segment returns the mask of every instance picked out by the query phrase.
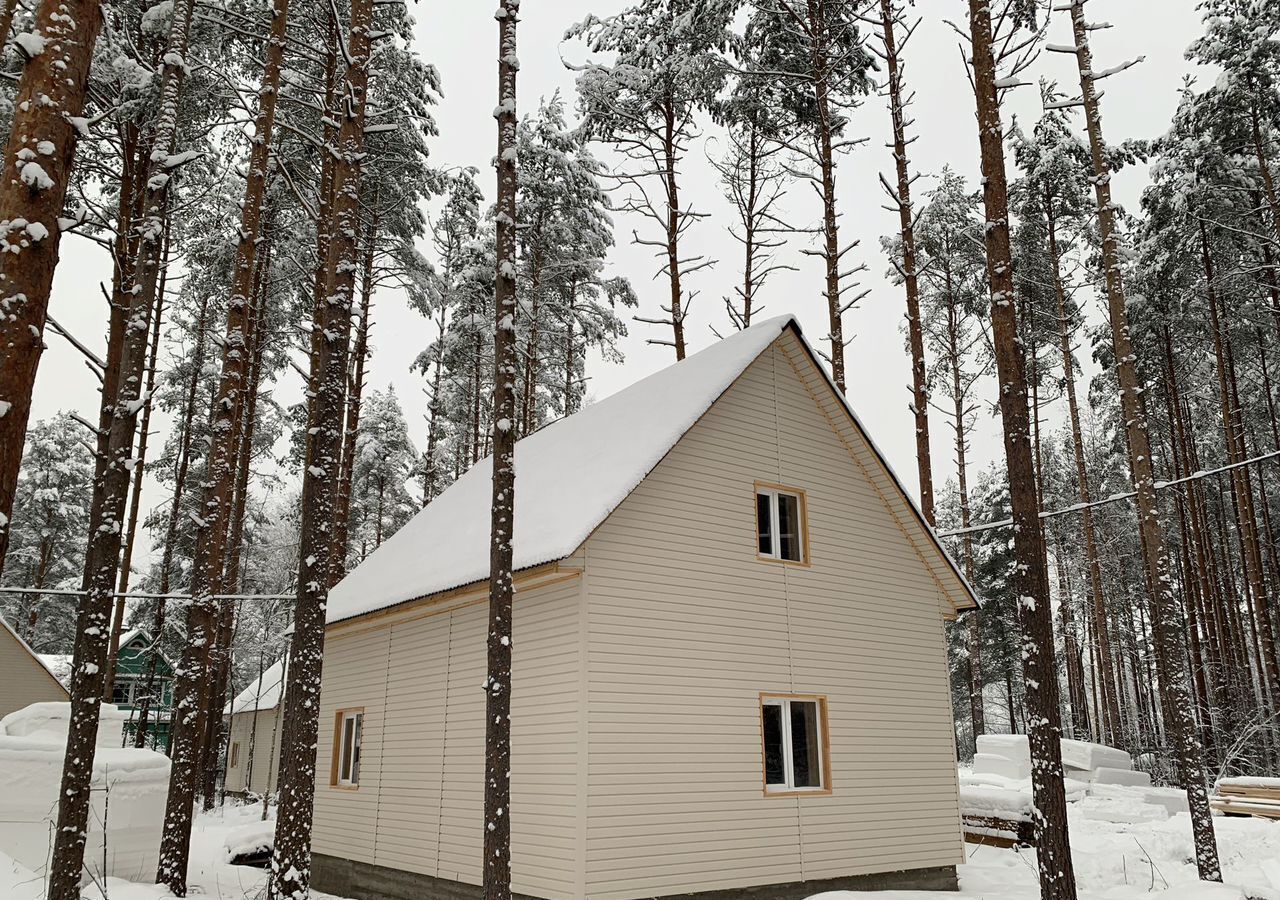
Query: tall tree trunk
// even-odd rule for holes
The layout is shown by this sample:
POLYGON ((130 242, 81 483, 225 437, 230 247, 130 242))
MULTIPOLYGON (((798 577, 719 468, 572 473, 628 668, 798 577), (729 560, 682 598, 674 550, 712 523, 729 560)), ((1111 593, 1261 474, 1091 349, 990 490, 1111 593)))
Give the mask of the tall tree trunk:
POLYGON ((825 275, 825 293, 829 317, 830 358, 833 381, 842 394, 847 390, 844 354, 843 320, 838 220, 833 133, 829 75, 831 64, 825 13, 820 9, 821 0, 808 0, 808 28, 810 35, 813 78, 816 110, 814 141, 819 164, 822 205, 823 256, 825 275))
MULTIPOLYGON (((290 677, 285 703, 285 720, 290 723, 287 743, 281 748, 280 793, 270 891, 276 900, 306 900, 309 884, 320 688, 323 653, 337 468, 340 462, 343 405, 348 351, 346 340, 320 341, 312 379, 316 386, 303 481, 299 580, 290 653, 290 677)), ((319 320, 314 324, 321 335, 348 333, 356 272, 359 263, 360 197, 374 0, 352 0, 346 58, 348 62, 341 91, 340 118, 336 141, 324 155, 333 157, 333 186, 324 292, 318 305, 319 320)))
MULTIPOLYGON (((1271 711, 1280 708, 1280 668, 1277 664, 1274 635, 1266 608, 1266 590, 1263 581, 1262 561, 1254 530, 1248 525, 1254 518, 1252 495, 1243 474, 1244 468, 1235 468, 1230 473, 1233 503, 1235 511, 1241 552, 1241 561, 1247 584, 1246 599, 1253 625, 1253 643, 1262 695, 1271 711)), ((1240 463, 1242 458, 1231 396, 1228 354, 1224 323, 1220 312, 1214 261, 1205 226, 1200 224, 1202 263, 1204 268, 1219 392, 1219 397, 1228 462, 1233 465, 1240 463)))
POLYGON ((1053 198, 1046 189, 1045 203, 1047 212, 1048 238, 1059 325, 1059 344, 1062 357, 1063 379, 1067 398, 1079 502, 1082 507, 1082 525, 1086 563, 1089 579, 1089 602, 1098 648, 1099 675, 1104 714, 1101 724, 1102 742, 1115 742, 1119 739, 1120 717, 1115 678, 1111 663, 1112 659, 1111 642, 1105 611, 1106 607, 1092 506, 1091 491, 1085 455, 1076 386, 1071 331, 1066 308, 1066 297, 1061 274, 1061 257, 1056 235, 1056 218, 1053 198))
POLYGON ((446 312, 442 307, 439 314, 439 331, 433 363, 433 370, 428 407, 428 431, 423 463, 423 506, 429 503, 437 493, 442 468, 439 458, 439 444, 443 411, 440 397, 444 381, 443 363, 444 359, 444 342, 447 325, 446 312))
POLYGON ((112 415, 100 477, 96 479, 90 517, 91 529, 85 564, 85 592, 78 621, 72 689, 72 707, 48 889, 48 900, 75 900, 83 859, 90 787, 110 633, 110 621, 120 559, 122 525, 138 412, 149 402, 143 381, 150 320, 156 302, 162 240, 168 215, 169 154, 173 153, 180 89, 183 78, 192 0, 177 0, 173 13, 161 90, 161 115, 155 126, 153 148, 145 183, 144 215, 138 220, 138 254, 121 351, 120 382, 112 402, 112 415))
MULTIPOLYGON (((58 261, 61 232, 59 222, 70 181, 92 56, 102 19, 99 0, 39 0, 33 32, 44 40, 43 51, 28 59, 19 80, 5 153, 6 178, 0 179, 0 219, 7 223, 0 260, 0 572, 7 550, 13 506, 37 368, 43 348, 42 339, 54 271, 58 261)), ((66 876, 60 876, 59 891, 67 891, 66 876)))
POLYGON ((894 201, 898 209, 902 247, 901 270, 906 296, 908 332, 913 374, 913 398, 912 409, 915 419, 916 452, 919 478, 921 510, 928 524, 935 525, 934 502, 928 410, 929 399, 923 333, 921 322, 913 208, 911 200, 911 179, 907 154, 905 111, 902 81, 895 30, 897 16, 893 8, 893 0, 881 0, 881 22, 893 134, 893 152, 896 168, 897 186, 894 201))
MULTIPOLYGON (((172 739, 172 766, 156 880, 178 896, 185 896, 193 802, 207 727, 206 717, 220 716, 221 710, 210 709, 216 675, 211 668, 211 648, 216 638, 218 613, 213 597, 221 588, 230 501, 235 476, 234 453, 245 396, 245 384, 251 349, 249 334, 253 288, 266 188, 267 170, 287 28, 288 0, 274 0, 267 48, 241 214, 224 338, 221 371, 214 408, 213 436, 199 514, 195 520, 195 538, 191 574, 191 602, 187 611, 187 639, 176 678, 172 739)), ((180 57, 186 56, 185 36, 180 57)), ((171 101, 177 107, 177 88, 171 101)), ((189 6, 192 0, 178 0, 189 6)))
POLYGON ((1152 622, 1159 676, 1173 719, 1166 723, 1175 742, 1179 774, 1188 795, 1199 875, 1204 880, 1221 881, 1221 873, 1203 766, 1202 751, 1196 734, 1192 702, 1187 683, 1175 601, 1171 591, 1168 557, 1161 518, 1137 359, 1130 336, 1110 183, 1111 174, 1106 156, 1083 2, 1072 0, 1069 7, 1075 41, 1082 95, 1094 173, 1094 183, 1117 376, 1137 505, 1146 574, 1151 590, 1152 622))
POLYGON ((990 6, 985 0, 969 0, 970 24, 986 218, 985 239, 991 296, 991 316, 1014 531, 1014 551, 1017 565, 1013 581, 1018 601, 1018 618, 1022 636, 1022 655, 1028 707, 1033 793, 1036 810, 1036 840, 1042 900, 1075 900, 1076 889, 1069 843, 1060 741, 1061 735, 1059 693, 1042 524, 1039 516, 1029 418, 1027 375, 1018 329, 1009 223, 1008 196, 990 6))
POLYGON ((666 240, 667 246, 667 264, 670 288, 670 307, 673 329, 673 343, 677 361, 684 360, 686 353, 684 318, 687 311, 683 307, 681 279, 681 259, 679 255, 679 239, 682 229, 679 199, 677 164, 677 146, 679 139, 676 123, 677 114, 673 97, 669 92, 663 106, 663 176, 667 202, 666 240))
POLYGON ((374 244, 378 227, 376 215, 364 230, 363 261, 359 323, 353 350, 354 366, 348 393, 343 450, 334 525, 334 542, 330 586, 336 585, 345 575, 349 546, 350 503, 353 487, 354 467, 360 422, 369 336, 371 299, 373 287, 374 244))
MULTIPOLYGON (((502 0, 499 10, 499 68, 497 208, 497 273, 495 303, 495 355, 492 434, 493 447, 492 504, 486 692, 486 764, 485 768, 483 886, 485 900, 511 900, 511 821, 510 788, 511 746, 513 551, 512 545, 515 504, 515 383, 517 376, 516 340, 517 290, 516 280, 518 171, 514 152, 517 145, 517 15, 521 0, 502 0)), ((676 352, 683 357, 682 338, 676 352)))
MULTIPOLYGON (((955 293, 949 260, 941 261, 946 285, 948 354, 951 370, 955 425, 955 445, 959 501, 961 518, 963 560, 966 579, 972 583, 975 577, 973 538, 968 530, 971 524, 971 511, 967 479, 967 454, 968 444, 966 422, 967 411, 961 373, 962 353, 959 342, 958 298, 955 293)), ((983 698, 982 644, 980 612, 975 609, 964 614, 967 635, 969 698, 971 725, 975 740, 986 732, 983 698)))
MULTIPOLYGON (((152 404, 148 403, 144 408, 140 425, 128 507, 129 511, 123 553, 120 568, 119 584, 111 629, 107 668, 104 680, 103 702, 110 702, 113 695, 120 642, 124 621, 140 512, 140 506, 149 439, 152 404)), ((161 279, 152 324, 145 390, 148 397, 153 396, 157 375, 157 361, 160 344, 170 239, 170 231, 166 225, 162 257, 161 279)))

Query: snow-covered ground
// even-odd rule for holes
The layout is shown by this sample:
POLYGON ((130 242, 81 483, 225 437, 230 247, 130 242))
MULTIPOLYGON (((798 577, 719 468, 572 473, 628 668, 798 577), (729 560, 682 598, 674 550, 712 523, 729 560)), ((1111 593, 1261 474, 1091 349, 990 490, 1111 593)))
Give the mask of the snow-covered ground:
MULTIPOLYGON (((1193 859, 1189 820, 1185 813, 1155 822, 1115 823, 1089 818, 1079 804, 1072 804, 1070 814, 1071 838, 1082 900, 1280 900, 1280 821, 1238 818, 1215 819, 1227 886, 1198 885, 1193 859)), ((262 895, 265 871, 228 864, 227 847, 252 845, 262 833, 259 806, 230 806, 197 818, 189 877, 192 895, 217 900, 253 900, 262 895)), ((818 895, 823 900, 1036 900, 1039 895, 1033 852, 969 845, 969 863, 960 868, 961 893, 908 892, 834 893, 818 895)), ((40 879, 0 854, 0 896, 8 900, 41 900, 40 879)), ((92 886, 85 892, 88 900, 163 900, 169 893, 156 885, 109 879, 105 891, 92 886)))

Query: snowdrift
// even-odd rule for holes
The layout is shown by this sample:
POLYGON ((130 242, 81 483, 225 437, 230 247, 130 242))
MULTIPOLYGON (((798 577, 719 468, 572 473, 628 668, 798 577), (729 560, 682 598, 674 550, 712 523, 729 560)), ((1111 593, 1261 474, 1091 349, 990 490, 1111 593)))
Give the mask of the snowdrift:
MULTIPOLYGON (((120 747, 126 714, 111 705, 103 704, 92 781, 87 843, 85 852, 86 880, 112 876, 145 882, 155 876, 170 769, 169 760, 159 752, 120 747)), ((57 818, 57 801, 68 729, 69 703, 36 703, 0 719, 0 856, 12 859, 14 863, 41 876, 45 875, 57 818)))

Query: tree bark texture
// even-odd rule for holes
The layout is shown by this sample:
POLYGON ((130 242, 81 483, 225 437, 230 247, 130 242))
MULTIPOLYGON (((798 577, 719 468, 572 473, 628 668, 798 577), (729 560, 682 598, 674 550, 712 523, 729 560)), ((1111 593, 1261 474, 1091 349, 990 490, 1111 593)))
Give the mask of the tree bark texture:
POLYGON ((100 0, 41 0, 36 10, 34 32, 44 39, 44 50, 25 62, 14 99, 14 113, 3 159, 4 177, 0 179, 0 219, 5 225, 0 256, 0 572, 7 551, 14 500, 38 363, 44 347, 42 340, 52 282, 59 255, 61 228, 59 223, 68 190, 95 43, 102 24, 100 0))
POLYGON ((1110 186, 1111 172, 1106 158, 1083 0, 1072 0, 1070 10, 1094 174, 1094 184, 1118 384, 1134 486, 1145 567, 1151 591, 1152 624, 1158 673, 1171 719, 1166 723, 1175 744, 1179 774, 1188 795, 1200 879, 1220 882, 1221 875, 1200 744, 1196 733, 1193 702, 1188 689, 1178 615, 1170 581, 1169 563, 1155 482, 1154 465, 1135 352, 1131 341, 1110 186))
POLYGON ((286 741, 281 745, 280 786, 270 891, 275 900, 307 900, 309 884, 320 688, 338 470, 340 463, 349 332, 355 277, 359 262, 360 194, 370 61, 374 0, 354 0, 351 5, 344 80, 337 94, 338 129, 324 156, 332 159, 332 192, 328 218, 324 284, 313 333, 317 338, 312 377, 315 389, 303 481, 299 579, 289 660, 290 677, 285 700, 286 741))
POLYGON ((1027 695, 1038 867, 1042 900, 1075 900, 1076 888, 1069 842, 1061 753, 1060 704, 1043 530, 1037 498, 1025 361, 1019 338, 1010 237, 1007 182, 990 5, 984 0, 969 0, 970 28, 982 167, 988 278, 991 291, 991 317, 1014 531, 1014 552, 1017 564, 1013 578, 1022 640, 1022 660, 1027 695))
POLYGON ((919 478, 921 511, 930 526, 935 524, 934 502, 928 410, 929 394, 920 307, 917 257, 911 189, 912 182, 907 151, 904 93, 895 29, 898 17, 892 0, 881 0, 881 23, 889 100, 893 134, 893 152, 897 180, 894 201, 898 209, 901 243, 901 271, 906 295, 908 335, 912 361, 912 411, 915 421, 916 452, 919 478))
POLYGON ((486 692, 486 753, 484 813, 483 887, 485 900, 511 900, 511 827, 510 786, 511 744, 513 553, 512 543, 515 500, 515 388, 518 372, 516 345, 517 287, 516 279, 517 229, 517 28, 519 0, 502 0, 497 16, 499 24, 499 100, 497 112, 497 274, 495 304, 495 373, 492 417, 493 475, 486 692))
MULTIPOLYGON (((224 336, 221 372, 213 413, 213 436, 199 514, 195 518, 195 538, 190 591, 193 597, 187 611, 187 640, 177 674, 174 701, 172 767, 156 882, 185 897, 193 805, 208 717, 221 714, 210 708, 216 678, 211 666, 211 649, 216 641, 218 610, 212 595, 220 590, 230 500, 235 474, 236 419, 240 418, 251 348, 248 342, 250 307, 266 187, 267 168, 286 33, 288 0, 275 0, 249 163, 224 336)), ((167 147, 173 139, 157 145, 167 147)), ((181 55, 187 53, 184 40, 181 55)))

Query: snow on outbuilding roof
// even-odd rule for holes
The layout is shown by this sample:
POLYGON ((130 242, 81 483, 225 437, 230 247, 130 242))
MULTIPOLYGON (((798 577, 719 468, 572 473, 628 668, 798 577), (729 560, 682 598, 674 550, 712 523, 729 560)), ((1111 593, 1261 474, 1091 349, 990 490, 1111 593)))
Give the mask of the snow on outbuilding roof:
MULTIPOLYGON (((764 349, 795 321, 793 316, 780 316, 754 325, 520 440, 516 446, 516 492, 513 555, 517 571, 569 556, 623 500, 764 349)), ((331 623, 487 578, 489 573, 492 458, 477 463, 336 585, 330 593, 326 620, 331 623)))
POLYGON ((285 678, 285 668, 283 658, 263 671, 260 677, 252 682, 225 707, 224 714, 231 715, 247 712, 272 710, 280 704, 285 678))
MULTIPOLYGON (((524 438, 516 444, 516 495, 512 567, 520 570, 563 559, 580 546, 765 349, 790 327, 804 341, 794 316, 786 315, 760 322, 524 438)), ((329 594, 327 623, 337 622, 489 578, 492 459, 477 463, 344 578, 329 594)), ((863 427, 846 398, 836 393, 905 499, 929 539, 976 605, 974 594, 863 427)))

